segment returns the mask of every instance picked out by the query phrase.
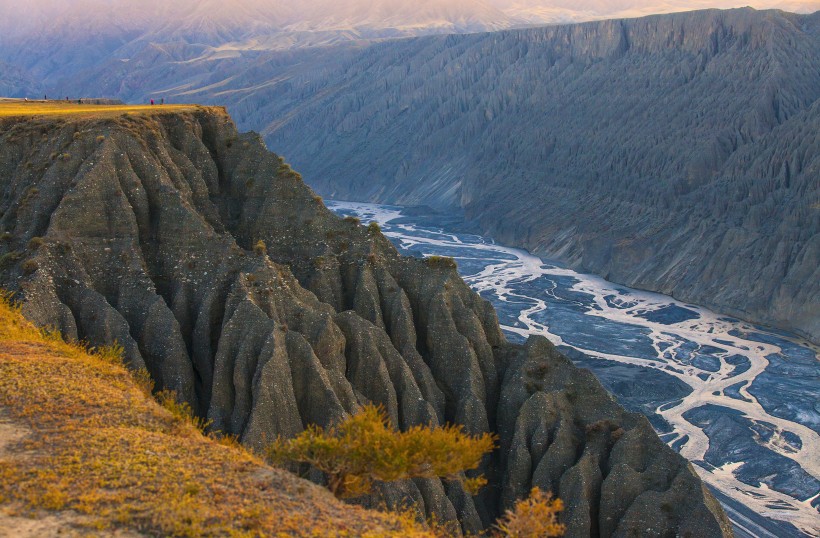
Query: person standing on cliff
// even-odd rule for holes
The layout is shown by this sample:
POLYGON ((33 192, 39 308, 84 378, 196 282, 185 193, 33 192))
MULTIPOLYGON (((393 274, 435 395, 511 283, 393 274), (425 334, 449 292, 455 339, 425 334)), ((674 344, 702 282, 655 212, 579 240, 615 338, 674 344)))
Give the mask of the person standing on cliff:
POLYGON ((150 99, 150 105, 154 106, 152 105, 156 104, 154 103, 154 99, 150 99))

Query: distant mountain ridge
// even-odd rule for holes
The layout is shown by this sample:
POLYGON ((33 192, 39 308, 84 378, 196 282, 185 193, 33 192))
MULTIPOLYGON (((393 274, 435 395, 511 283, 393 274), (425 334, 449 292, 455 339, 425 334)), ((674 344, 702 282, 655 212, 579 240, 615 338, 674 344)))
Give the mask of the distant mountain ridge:
POLYGON ((820 9, 818 0, 763 0, 747 2, 732 0, 614 0, 421 0, 411 3, 394 0, 308 0, 298 3, 281 0, 180 0, 173 2, 158 0, 33 0, 24 3, 8 0, 0 0, 0 8, 5 16, 0 26, 7 39, 63 30, 103 32, 113 35, 135 31, 156 36, 185 35, 207 39, 252 34, 262 31, 320 31, 361 28, 380 29, 442 26, 454 31, 507 28, 524 24, 546 24, 560 22, 572 22, 714 8, 752 7, 758 9, 772 8, 801 13, 809 13, 820 9))
POLYGON ((674 0, 659 2, 654 1, 626 0, 492 0, 493 4, 503 9, 507 16, 537 25, 547 23, 576 22, 620 18, 630 18, 658 14, 708 9, 727 9, 741 7, 751 7, 757 9, 777 9, 797 13, 810 13, 820 9, 820 2, 809 0, 764 1, 738 2, 730 0, 674 0))
MULTIPOLYGON (((241 2, 220 0, 180 0, 173 2, 158 0, 37 0, 24 3, 0 0, 0 52, 5 61, 25 71, 42 83, 43 88, 59 87, 63 78, 71 78, 78 73, 108 61, 128 60, 153 47, 185 49, 185 60, 196 58, 203 51, 225 47, 243 50, 278 50, 368 39, 380 39, 434 33, 456 33, 495 30, 515 26, 515 22, 482 0, 424 0, 411 4, 398 0, 381 0, 365 3, 352 1, 310 0, 296 4, 287 0, 246 0, 241 2)), ((24 96, 29 88, 21 86, 9 96, 24 96)))
MULTIPOLYGON (((226 53, 284 50, 433 34, 484 32, 536 25, 627 17, 711 7, 728 8, 749 4, 739 0, 619 0, 615 2, 552 0, 421 0, 410 3, 398 0, 307 0, 297 3, 286 0, 180 0, 173 2, 161 0, 33 0, 26 2, 0 0, 0 53, 5 61, 42 85, 36 88, 0 73, 0 84, 7 96, 22 97, 48 89, 63 93, 62 88, 78 74, 111 62, 133 60, 156 46, 183 51, 175 60, 188 62, 222 57, 226 53)), ((763 0, 751 3, 753 7, 775 7, 797 12, 820 10, 820 0, 763 0)), ((212 71, 207 63, 198 64, 200 71, 212 71)), ((158 89, 144 85, 143 93, 158 89)))

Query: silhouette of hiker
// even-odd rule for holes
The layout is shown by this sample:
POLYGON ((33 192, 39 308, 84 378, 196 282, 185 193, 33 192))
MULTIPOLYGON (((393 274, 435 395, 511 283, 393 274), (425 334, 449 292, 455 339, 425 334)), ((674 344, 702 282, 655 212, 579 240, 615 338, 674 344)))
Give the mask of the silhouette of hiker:
POLYGON ((164 98, 161 98, 160 104, 163 105, 164 105, 164 98))
POLYGON ((152 99, 151 98, 150 103, 152 106, 156 103, 154 103, 154 99, 152 99))

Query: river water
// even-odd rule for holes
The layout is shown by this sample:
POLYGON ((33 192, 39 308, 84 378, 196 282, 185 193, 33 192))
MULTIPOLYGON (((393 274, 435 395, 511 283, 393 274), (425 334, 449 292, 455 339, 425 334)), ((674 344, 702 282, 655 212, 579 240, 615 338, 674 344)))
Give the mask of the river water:
POLYGON ((415 209, 351 202, 330 201, 326 204, 337 213, 380 223, 383 233, 406 254, 417 256, 441 255, 454 257, 466 282, 496 307, 502 327, 510 340, 522 340, 533 333, 546 336, 580 366, 591 369, 627 409, 646 414, 663 440, 692 462, 698 472, 718 496, 734 524, 737 536, 820 536, 820 356, 817 349, 798 337, 749 324, 663 295, 627 288, 591 275, 581 274, 518 249, 499 245, 479 235, 456 231, 451 219, 423 216, 415 209))

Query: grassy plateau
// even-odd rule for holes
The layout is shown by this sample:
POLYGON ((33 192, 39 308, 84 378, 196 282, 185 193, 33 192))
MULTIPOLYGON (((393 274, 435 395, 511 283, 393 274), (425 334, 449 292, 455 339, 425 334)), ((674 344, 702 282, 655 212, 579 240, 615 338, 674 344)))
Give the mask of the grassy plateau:
POLYGON ((9 99, 0 99, 0 117, 60 116, 64 115, 98 117, 109 117, 127 113, 150 114, 155 113, 192 111, 202 108, 198 105, 123 105, 80 104, 75 101, 25 101, 9 99))

